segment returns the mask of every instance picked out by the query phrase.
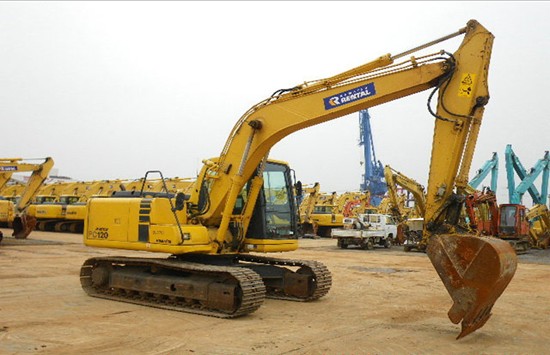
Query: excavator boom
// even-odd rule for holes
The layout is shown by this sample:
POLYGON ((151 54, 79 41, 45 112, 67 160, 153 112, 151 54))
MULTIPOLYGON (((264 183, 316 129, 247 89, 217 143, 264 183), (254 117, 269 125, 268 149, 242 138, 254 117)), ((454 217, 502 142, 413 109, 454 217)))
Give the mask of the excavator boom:
MULTIPOLYGON (((36 195, 46 179, 54 163, 53 158, 47 157, 42 163, 36 164, 25 162, 21 158, 9 159, 0 159, 0 169, 12 172, 22 172, 33 171, 27 182, 23 191, 14 206, 15 214, 14 218, 12 222, 13 226, 13 236, 18 239, 25 239, 32 231, 36 224, 36 219, 26 214, 28 208, 34 196, 36 195)), ((2 201, 7 203, 9 201, 2 201)))

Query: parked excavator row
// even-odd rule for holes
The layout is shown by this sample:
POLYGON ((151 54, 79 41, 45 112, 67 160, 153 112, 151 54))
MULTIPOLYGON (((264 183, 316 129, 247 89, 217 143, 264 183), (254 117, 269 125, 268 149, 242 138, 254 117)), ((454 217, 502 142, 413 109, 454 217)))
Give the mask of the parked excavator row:
MULTIPOLYGON (((86 200, 92 196, 110 196, 117 191, 127 191, 127 193, 138 193, 142 190, 161 192, 165 188, 171 193, 185 191, 192 183, 192 179, 177 178, 161 179, 157 178, 145 181, 141 179, 128 181, 124 180, 110 180, 79 182, 79 181, 44 183, 37 189, 29 190, 26 194, 32 193, 31 201, 24 210, 20 209, 16 216, 16 203, 22 198, 26 185, 18 183, 9 185, 5 184, 4 188, 0 190, 0 226, 11 227, 16 219, 15 227, 25 231, 16 233, 18 238, 26 238, 33 230, 78 233, 82 233, 86 211, 86 200), (20 219, 24 222, 16 222, 20 219)), ((29 171, 34 168, 38 173, 38 164, 19 166, 17 171, 29 171)), ((6 169, 10 169, 7 164, 9 160, 5 160, 6 170, 0 178, 8 180, 11 176, 6 169)), ((42 175, 46 176, 48 174, 43 170, 42 175)), ((0 162, 0 169, 4 166, 0 162)), ((11 161, 9 167, 14 165, 11 161)), ((23 200, 28 201, 29 197, 23 200)))
POLYGON ((204 160, 204 165, 189 194, 143 193, 131 196, 123 193, 107 198, 89 198, 84 231, 84 243, 91 247, 126 249, 170 254, 169 258, 94 257, 84 262, 81 271, 82 288, 91 296, 163 308, 224 317, 235 317, 255 311, 260 307, 265 296, 283 299, 314 300, 328 293, 332 283, 330 271, 320 262, 266 257, 258 253, 291 251, 298 247, 296 231, 297 215, 289 165, 268 159, 268 153, 275 144, 293 132, 355 112, 431 89, 427 107, 435 119, 422 242, 432 263, 454 302, 448 314, 453 323, 463 323, 458 339, 482 327, 490 317, 493 306, 512 278, 516 270, 517 258, 509 243, 496 238, 465 235, 456 226, 464 198, 469 170, 485 107, 489 100, 488 75, 493 39, 493 35, 479 23, 473 20, 457 32, 398 55, 385 55, 376 60, 331 77, 280 90, 250 109, 236 122, 219 157, 204 160), (454 55, 443 50, 432 54, 419 53, 425 48, 460 35, 465 37, 454 55), (436 111, 429 105, 436 92, 439 92, 436 111), (401 59, 414 53, 410 59, 401 59))
MULTIPOLYGON (((12 200, 10 199, 0 199, 0 224, 13 227, 13 236, 18 239, 23 239, 27 237, 35 227, 36 221, 33 217, 27 215, 27 211, 33 198, 42 186, 54 164, 53 158, 48 157, 41 163, 30 163, 30 160, 19 158, 0 159, 0 187, 4 188, 14 173, 25 172, 32 172, 20 194, 12 200)), ((0 242, 4 236, 0 231, 0 242)))

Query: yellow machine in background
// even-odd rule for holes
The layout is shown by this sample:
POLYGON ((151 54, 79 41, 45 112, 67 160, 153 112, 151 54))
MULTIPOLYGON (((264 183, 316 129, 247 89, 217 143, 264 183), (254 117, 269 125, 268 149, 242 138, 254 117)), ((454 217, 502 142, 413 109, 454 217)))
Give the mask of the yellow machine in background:
POLYGON ((548 248, 550 241, 550 212, 548 209, 548 207, 542 204, 536 204, 527 212, 526 216, 530 224, 529 232, 533 246, 544 249, 548 248))
POLYGON ((346 201, 343 208, 342 214, 346 217, 350 217, 357 216, 363 214, 378 213, 378 208, 371 205, 371 194, 369 190, 355 193, 352 199, 346 201))
POLYGON ((422 244, 423 220, 426 209, 425 187, 413 179, 393 169, 387 164, 384 169, 384 176, 388 189, 387 191, 389 204, 388 207, 389 213, 393 215, 398 221, 398 238, 399 243, 404 245, 404 250, 409 251, 413 249, 423 250, 426 245, 422 244), (414 208, 405 206, 405 195, 398 196, 398 185, 402 188, 413 195, 414 201, 414 208))
MULTIPOLYGON (((17 198, 19 198, 23 192, 25 188, 25 184, 19 182, 15 182, 5 186, 0 192, 0 200, 8 200, 12 202, 12 203, 16 202, 17 198)), ((1 223, 7 223, 7 211, 6 214, 0 214, 1 217, 0 220, 1 223)), ((8 205, 2 205, 3 208, 8 205)))
POLYGON ((313 222, 311 219, 311 215, 321 195, 320 190, 320 185, 317 181, 312 187, 304 187, 302 192, 307 194, 299 205, 299 228, 301 236, 314 236, 313 231, 313 222))
POLYGON ((172 193, 187 191, 193 183, 194 179, 182 178, 172 178, 168 179, 156 179, 147 181, 147 186, 143 185, 143 179, 130 181, 116 180, 59 182, 43 185, 31 203, 26 214, 36 219, 36 229, 43 231, 82 233, 86 212, 86 202, 92 196, 96 197, 100 196, 107 197, 118 191, 134 191, 138 195, 143 187, 147 191, 161 192, 166 189, 172 193))
POLYGON ((313 233, 318 236, 323 237, 331 237, 331 231, 335 228, 342 228, 344 224, 344 218, 352 216, 359 213, 363 213, 369 211, 374 211, 374 208, 369 208, 370 204, 370 193, 359 192, 345 192, 339 195, 335 192, 322 203, 317 204, 310 215, 310 219, 312 224, 313 233))
MULTIPOLYGON (((31 203, 31 201, 37 193, 47 178, 50 171, 54 164, 53 159, 49 157, 39 164, 30 163, 21 158, 9 159, 0 159, 0 169, 8 174, 3 174, 3 179, 15 172, 33 172, 26 183, 24 189, 14 202, 10 200, 0 200, 0 215, 3 222, 5 218, 7 224, 13 226, 13 237, 20 239, 24 239, 31 233, 35 226, 36 222, 34 217, 27 215, 27 211, 31 203)), ((2 236, 0 234, 0 241, 2 236)))
POLYGON ((343 226, 343 215, 339 209, 339 197, 335 191, 331 195, 327 194, 321 195, 310 216, 313 234, 320 237, 330 237, 330 232, 332 228, 337 228, 343 226))
POLYGON ((424 217, 426 206, 425 187, 413 179, 408 177, 386 165, 384 171, 384 175, 388 188, 388 194, 392 205, 391 209, 395 210, 394 216, 401 220, 409 217, 412 218, 424 217), (397 186, 401 187, 412 194, 414 199, 414 211, 410 210, 402 210, 402 204, 399 200, 397 190, 397 186))
POLYGON ((425 227, 422 243, 427 245, 427 254, 454 301, 448 317, 455 323, 463 322, 460 338, 483 326, 490 316, 493 305, 514 275, 518 258, 509 243, 498 239, 457 234, 456 222, 485 106, 488 102, 488 70, 494 36, 476 21, 469 21, 466 27, 453 34, 395 56, 388 55, 332 77, 302 84, 278 92, 248 110, 234 126, 219 157, 207 160, 189 194, 142 193, 138 196, 122 192, 111 198, 92 198, 88 200, 88 212, 84 232, 84 241, 87 246, 157 252, 171 254, 168 258, 97 257, 86 260, 81 268, 81 282, 84 289, 91 296, 222 317, 234 317, 252 312, 259 308, 265 296, 285 299, 314 300, 326 294, 331 286, 331 275, 327 268, 317 261, 293 260, 263 256, 258 253, 291 251, 299 247, 295 231, 297 216, 290 170, 285 163, 268 161, 268 153, 275 144, 289 134, 314 125, 432 88, 439 91, 437 111, 429 110, 436 120, 426 198, 425 227), (420 55, 396 64, 398 59, 457 35, 465 35, 462 44, 454 54, 441 51, 434 54, 420 55))
POLYGON ((65 220, 67 206, 77 203, 82 195, 89 187, 91 183, 83 182, 66 182, 53 187, 55 188, 49 190, 51 196, 54 191, 57 191, 55 198, 48 201, 45 197, 46 189, 40 191, 40 195, 38 196, 40 203, 35 198, 35 203, 32 204, 32 210, 30 211, 37 221, 37 229, 43 231, 64 231, 59 226, 60 223, 65 220))

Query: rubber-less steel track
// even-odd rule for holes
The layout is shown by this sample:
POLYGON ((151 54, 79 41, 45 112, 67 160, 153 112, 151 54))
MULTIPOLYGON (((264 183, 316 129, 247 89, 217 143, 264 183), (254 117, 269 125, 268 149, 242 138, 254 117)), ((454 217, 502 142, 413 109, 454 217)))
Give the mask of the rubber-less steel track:
MULTIPOLYGON (((246 268, 198 264, 179 260, 142 258, 116 257, 99 257, 86 260, 81 269, 80 279, 83 288, 90 296, 131 303, 160 308, 223 318, 233 318, 253 312, 261 306, 265 297, 266 289, 260 276, 253 271, 246 268), (137 270, 136 282, 147 283, 147 277, 154 279, 156 274, 169 273, 171 278, 182 279, 190 276, 200 277, 203 284, 220 284, 231 289, 235 289, 234 305, 225 309, 214 309, 209 307, 207 302, 190 298, 189 293, 193 293, 194 284, 186 287, 187 294, 181 295, 177 291, 172 294, 165 288, 155 292, 155 286, 144 291, 121 287, 113 287, 110 281, 115 273, 126 270, 137 270)), ((197 293, 206 294, 208 289, 197 293)), ((129 274, 131 279, 133 274, 129 274)))
POLYGON ((273 258, 248 254, 239 254, 235 257, 240 261, 248 262, 258 264, 265 264, 275 266, 287 266, 298 267, 299 269, 297 273, 309 275, 312 281, 311 290, 306 296, 300 297, 292 296, 285 294, 279 290, 274 290, 267 286, 267 297, 270 298, 297 301, 310 301, 315 300, 327 294, 331 287, 332 283, 332 277, 330 272, 325 265, 317 261, 299 260, 273 258))

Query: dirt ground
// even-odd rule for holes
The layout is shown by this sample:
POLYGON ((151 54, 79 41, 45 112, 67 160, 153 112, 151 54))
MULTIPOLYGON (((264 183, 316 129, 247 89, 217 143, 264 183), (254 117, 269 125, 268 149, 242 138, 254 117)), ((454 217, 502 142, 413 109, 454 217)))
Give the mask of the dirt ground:
MULTIPOLYGON (((6 236, 0 246, 0 354, 50 353, 57 354, 96 354, 100 353, 133 354, 435 354, 543 354, 549 352, 550 284, 550 252, 536 251, 521 256, 516 275, 493 309, 493 316, 483 328, 458 341, 459 325, 451 324, 446 314, 451 305, 451 300, 426 255, 421 253, 404 253, 401 248, 366 250, 337 248, 334 239, 300 239, 300 250, 280 255, 284 257, 317 260, 326 264, 333 274, 333 287, 326 297, 314 302, 304 303, 267 299, 259 310, 241 318, 227 320, 93 298, 83 293, 79 281, 79 269, 84 260, 92 256, 113 255, 143 255, 143 253, 88 248, 82 244, 80 235, 39 232, 33 232, 27 240, 15 240, 6 236)), ((11 231, 4 229, 4 235, 9 236, 11 231)))

